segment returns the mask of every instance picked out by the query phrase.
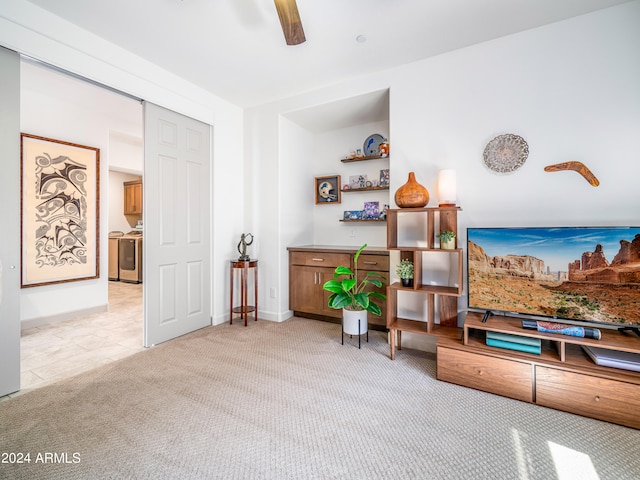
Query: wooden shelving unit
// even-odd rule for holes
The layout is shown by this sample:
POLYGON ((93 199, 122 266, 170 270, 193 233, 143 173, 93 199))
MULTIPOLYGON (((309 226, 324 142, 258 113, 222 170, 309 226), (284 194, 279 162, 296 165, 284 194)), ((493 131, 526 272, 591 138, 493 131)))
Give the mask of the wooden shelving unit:
MULTIPOLYGON (((372 186, 364 186, 357 188, 341 188, 341 193, 350 194, 364 193, 370 197, 371 193, 389 192, 389 185, 374 185, 371 183, 378 183, 373 181, 368 183, 372 186)), ((390 156, 377 156, 365 156, 341 159, 341 163, 346 163, 381 160, 388 160, 390 156)), ((338 221, 345 223, 371 224, 384 224, 386 219, 367 218, 357 219, 349 219, 345 218, 338 221)), ((380 201, 380 195, 376 196, 374 193, 373 199, 379 201, 379 208, 388 203, 388 198, 381 202, 380 201)))
POLYGON ((388 158, 388 155, 387 157, 379 156, 361 156, 363 157, 358 157, 341 159, 342 164, 343 163, 347 163, 363 161, 380 159, 384 158, 388 158))
POLYGON ((601 329, 602 338, 598 340, 521 329, 521 319, 499 315, 492 316, 483 324, 481 313, 469 312, 464 325, 462 339, 439 338, 437 348, 437 379, 544 406, 635 428, 640 428, 640 372, 597 365, 588 357, 581 347, 588 346, 640 354, 640 338, 634 335, 624 335, 615 330, 601 329), (539 355, 512 350, 486 346, 486 331, 490 331, 541 339, 542 350, 539 355))
POLYGON ((346 219, 341 219, 340 222, 353 223, 383 223, 387 220, 381 219, 356 219, 352 220, 346 219))
POLYGON ((349 189, 351 188, 345 189, 340 190, 345 193, 357 193, 367 191, 374 191, 389 190, 389 186, 378 186, 374 187, 366 187, 354 189, 349 189))
POLYGON ((436 220, 439 232, 450 230, 457 234, 457 214, 461 209, 457 207, 433 207, 431 208, 414 208, 392 209, 387 211, 387 249, 392 250, 399 250, 401 259, 410 259, 414 265, 414 279, 412 287, 405 287, 400 283, 396 282, 387 286, 387 327, 390 332, 390 357, 394 360, 396 347, 401 350, 401 331, 449 338, 460 338, 462 332, 457 326, 457 299, 462 293, 463 278, 462 280, 463 252, 462 248, 444 249, 436 248, 436 220), (446 255, 450 257, 449 264, 455 264, 455 281, 450 285, 435 285, 426 282, 422 275, 425 257, 431 255, 446 255), (398 295, 401 291, 426 296, 427 302, 427 322, 402 318, 398 316, 398 295), (399 244, 399 217, 403 215, 418 215, 423 224, 426 246, 414 246, 399 244), (435 323, 436 314, 435 307, 437 295, 439 310, 439 324, 435 323))

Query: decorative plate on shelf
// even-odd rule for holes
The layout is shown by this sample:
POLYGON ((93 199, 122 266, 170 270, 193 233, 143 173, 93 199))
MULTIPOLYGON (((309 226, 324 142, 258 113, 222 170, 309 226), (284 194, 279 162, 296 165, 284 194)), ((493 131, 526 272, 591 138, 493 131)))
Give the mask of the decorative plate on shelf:
POLYGON ((385 139, 382 135, 378 134, 372 134, 366 139, 363 145, 363 152, 365 156, 376 156, 380 154, 379 149, 380 144, 384 143, 385 139))
POLYGON ((485 166, 491 170, 498 173, 510 173, 521 167, 526 161, 529 152, 528 145, 522 137, 511 134, 505 134, 494 138, 486 146, 483 154, 485 166))

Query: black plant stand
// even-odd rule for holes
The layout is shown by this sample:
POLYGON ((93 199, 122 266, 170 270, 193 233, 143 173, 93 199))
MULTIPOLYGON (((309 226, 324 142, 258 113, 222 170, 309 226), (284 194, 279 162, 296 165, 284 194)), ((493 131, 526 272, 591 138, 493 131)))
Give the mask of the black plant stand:
MULTIPOLYGON (((358 348, 361 349, 361 336, 362 334, 360 333, 361 321, 362 320, 358 319, 358 348)), ((342 340, 342 345, 344 345, 344 319, 341 320, 342 340)), ((366 334, 366 340, 368 344, 368 328, 366 334)), ((352 338, 352 336, 350 333, 350 338, 352 338)))

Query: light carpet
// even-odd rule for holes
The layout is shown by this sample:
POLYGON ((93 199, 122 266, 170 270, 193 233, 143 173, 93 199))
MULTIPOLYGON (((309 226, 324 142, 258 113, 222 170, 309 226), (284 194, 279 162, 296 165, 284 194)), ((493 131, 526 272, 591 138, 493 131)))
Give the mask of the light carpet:
POLYGON ((0 454, 10 463, 0 463, 0 478, 15 479, 183 478, 268 479, 371 479, 375 478, 456 479, 542 479, 619 480, 640 478, 640 431, 564 413, 438 381, 434 378, 436 365, 434 355, 403 348, 391 362, 385 333, 373 332, 359 351, 356 339, 345 337, 345 345, 340 344, 340 325, 296 318, 280 323, 264 321, 207 328, 70 379, 0 402, 0 454), (16 464, 7 453, 28 453, 32 463, 16 464))

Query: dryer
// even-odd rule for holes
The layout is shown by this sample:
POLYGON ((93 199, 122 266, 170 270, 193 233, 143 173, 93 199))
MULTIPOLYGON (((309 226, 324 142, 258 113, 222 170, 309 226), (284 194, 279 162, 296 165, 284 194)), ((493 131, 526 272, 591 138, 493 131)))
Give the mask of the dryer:
POLYGON ((142 232, 133 230, 120 238, 119 251, 119 277, 120 281, 132 283, 142 283, 142 232))

